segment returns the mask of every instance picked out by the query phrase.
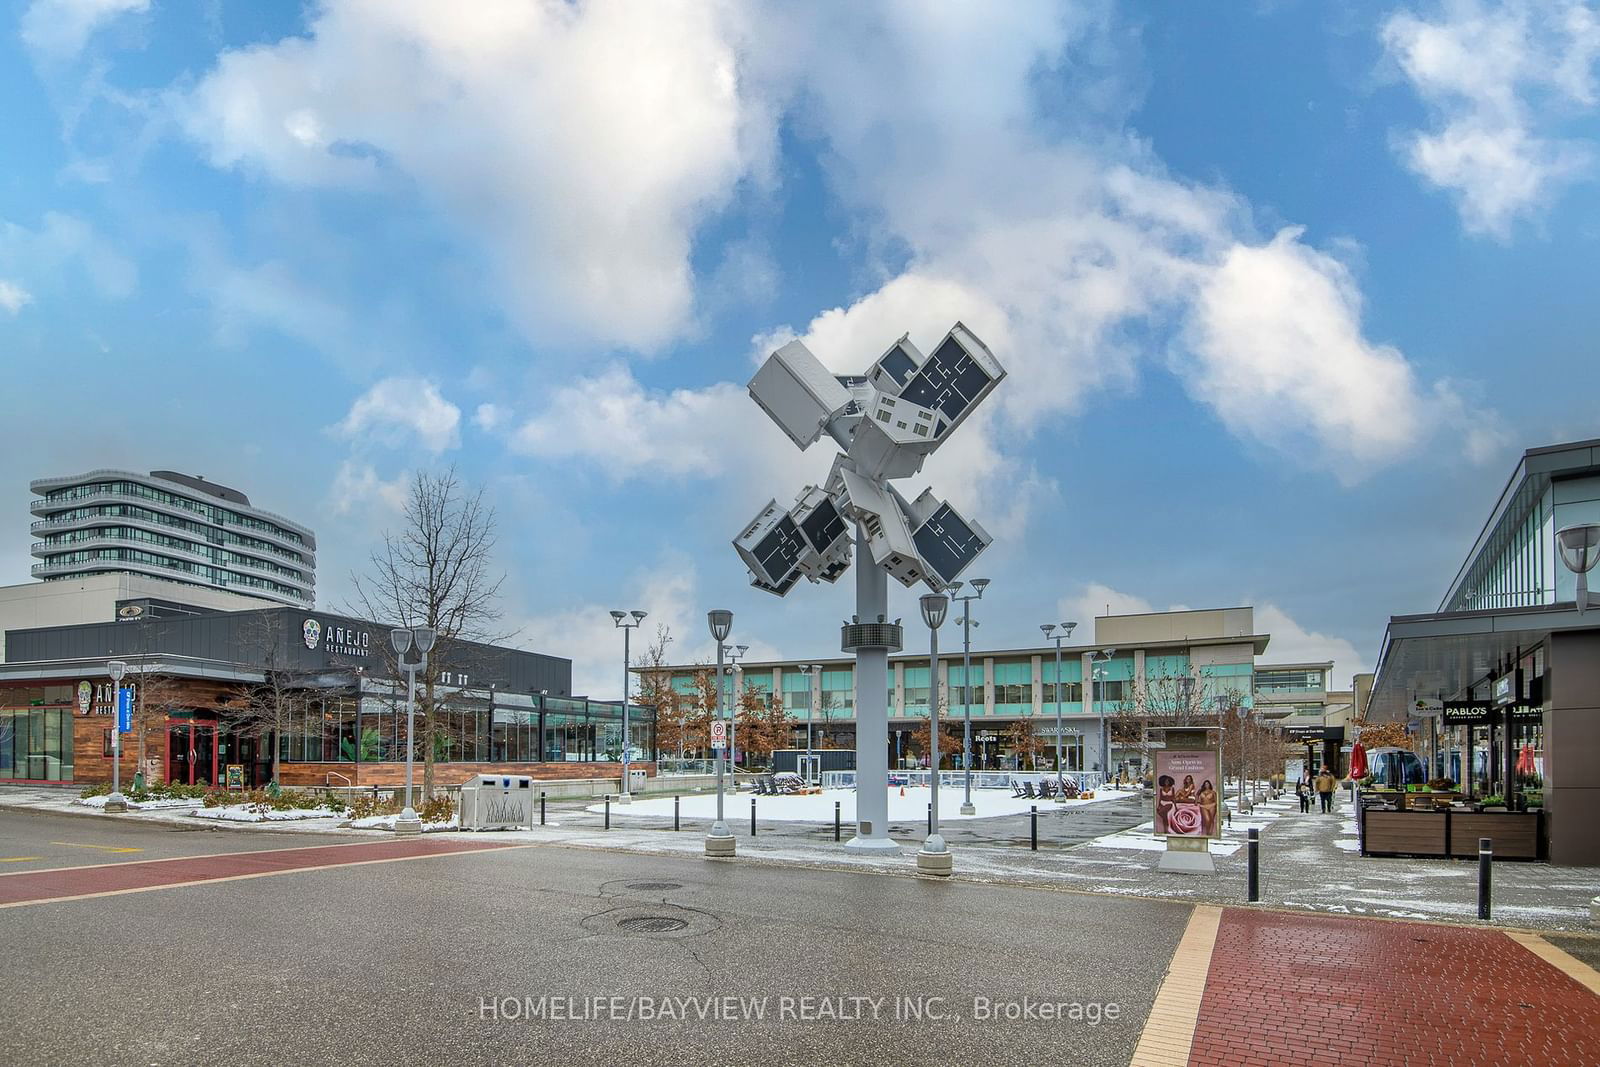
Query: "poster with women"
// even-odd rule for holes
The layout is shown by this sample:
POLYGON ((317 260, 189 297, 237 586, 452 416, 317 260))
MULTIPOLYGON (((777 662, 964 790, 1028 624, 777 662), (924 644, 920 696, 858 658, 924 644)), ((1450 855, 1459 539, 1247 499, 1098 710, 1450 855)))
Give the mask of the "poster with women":
POLYGON ((1155 797, 1154 830, 1155 834, 1190 837, 1219 837, 1220 778, 1218 772, 1218 753, 1213 749, 1189 750, 1166 749, 1155 752, 1156 793, 1155 797))

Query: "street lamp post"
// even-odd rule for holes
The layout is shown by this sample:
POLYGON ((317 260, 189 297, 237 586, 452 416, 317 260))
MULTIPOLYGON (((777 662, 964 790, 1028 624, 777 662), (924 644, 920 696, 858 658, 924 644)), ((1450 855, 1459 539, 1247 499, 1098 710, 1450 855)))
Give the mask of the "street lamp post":
POLYGON ((638 627, 647 615, 644 611, 636 610, 628 612, 613 610, 609 612, 614 621, 614 626, 624 631, 624 668, 622 698, 622 767, 621 790, 617 798, 620 803, 631 803, 631 780, 630 767, 631 745, 628 694, 630 682, 629 666, 630 660, 630 641, 631 629, 638 627))
POLYGON ((820 665, 807 664, 798 664, 798 668, 806 678, 807 710, 806 732, 807 784, 810 784, 810 760, 813 748, 813 732, 812 725, 815 700, 812 686, 813 682, 812 673, 814 666, 817 670, 820 678, 820 665))
MULTIPOLYGON (((726 657, 730 665, 727 669, 729 690, 728 709, 727 744, 730 774, 737 772, 736 720, 741 692, 742 668, 739 663, 748 651, 749 645, 727 645, 726 657)), ((719 689, 722 683, 719 673, 719 689)))
POLYGON ((437 634, 433 628, 422 626, 391 629, 391 645, 397 656, 397 664, 407 675, 406 789, 404 807, 395 824, 395 834, 400 835, 421 834, 421 823, 413 806, 414 766, 414 726, 416 673, 426 669, 429 653, 434 645, 437 634), (407 655, 414 648, 418 655, 417 663, 408 662, 407 655))
POLYGON ((945 619, 951 599, 943 594, 931 593, 920 597, 921 611, 930 633, 930 750, 931 820, 930 831, 916 859, 919 873, 945 877, 950 875, 952 868, 951 854, 939 830, 939 737, 938 630, 945 619))
MULTIPOLYGON (((1106 718, 1102 688, 1099 696, 1095 702, 1099 717, 1101 740, 1101 761, 1102 785, 1109 784, 1109 732, 1106 718)), ((1098 650, 1091 656, 1091 690, 1093 690, 1095 681, 1106 678, 1106 673, 1102 665, 1107 665, 1117 650, 1113 648, 1098 650)))
MULTIPOLYGON (((1054 635, 1056 624, 1041 624, 1040 627, 1048 639, 1053 640, 1055 647, 1055 687, 1054 691, 1056 714, 1056 750, 1055 771, 1058 781, 1058 786, 1063 784, 1062 749, 1063 738, 1062 691, 1063 686, 1061 653, 1063 640, 1069 639, 1076 626, 1076 622, 1065 622, 1060 625, 1062 632, 1054 635)), ((1064 803, 1066 799, 1064 789, 1058 789, 1055 799, 1059 803, 1064 803)))
POLYGON ((964 815, 975 815, 971 794, 972 784, 972 746, 970 700, 970 628, 978 624, 970 619, 970 601, 981 599, 990 579, 976 577, 969 585, 977 592, 964 595, 958 595, 964 584, 960 579, 949 584, 951 600, 962 603, 963 613, 960 621, 963 627, 963 701, 964 723, 963 752, 964 784, 964 800, 959 812, 964 815))
POLYGON ((112 792, 107 798, 105 810, 109 812, 125 812, 127 808, 127 801, 120 789, 120 765, 122 753, 120 723, 120 684, 126 672, 127 666, 124 661, 112 660, 106 665, 113 684, 112 712, 113 716, 112 737, 112 767, 113 775, 112 792))
MULTIPOLYGON (((724 819, 724 770, 728 745, 716 756, 717 774, 717 802, 716 819, 704 843, 706 856, 730 858, 736 854, 735 840, 724 819)), ((731 628, 733 614, 727 609, 714 609, 708 613, 708 625, 717 647, 717 719, 722 720, 724 702, 723 687, 724 655, 726 648, 724 642, 731 628)), ((731 734, 727 740, 731 746, 731 734)))

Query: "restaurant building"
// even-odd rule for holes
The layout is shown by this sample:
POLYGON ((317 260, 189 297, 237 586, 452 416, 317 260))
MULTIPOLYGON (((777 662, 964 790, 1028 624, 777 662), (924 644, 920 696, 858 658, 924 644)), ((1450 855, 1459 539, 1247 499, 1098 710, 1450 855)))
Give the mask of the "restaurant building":
MULTIPOLYGON (((122 774, 129 783, 137 772, 152 782, 220 785, 232 773, 247 786, 271 781, 274 746, 280 756, 283 785, 392 785, 403 781, 406 728, 404 675, 396 669, 387 626, 323 612, 284 607, 245 611, 124 615, 117 620, 6 630, 5 659, 0 665, 0 779, 92 784, 111 780, 111 734, 117 723, 117 697, 107 664, 123 661, 131 730, 123 736, 122 774)), ((620 773, 624 724, 621 705, 571 694, 571 662, 563 657, 470 642, 434 649, 438 717, 434 743, 437 782, 454 785, 479 772, 527 774, 543 778, 607 777, 620 773)), ((630 707, 630 735, 637 769, 654 770, 642 758, 654 748, 654 715, 650 708, 630 707)), ((424 757, 421 729, 417 731, 416 761, 424 757)))
POLYGON ((1407 723, 1429 776, 1450 778, 1473 797, 1501 797, 1512 812, 1525 814, 1539 836, 1539 848, 1554 864, 1600 865, 1600 824, 1592 817, 1600 798, 1600 610, 1582 611, 1575 601, 1577 577, 1562 561, 1557 531, 1600 521, 1600 443, 1599 439, 1529 449, 1520 459, 1435 612, 1394 616, 1389 620, 1367 709, 1370 720, 1407 723))

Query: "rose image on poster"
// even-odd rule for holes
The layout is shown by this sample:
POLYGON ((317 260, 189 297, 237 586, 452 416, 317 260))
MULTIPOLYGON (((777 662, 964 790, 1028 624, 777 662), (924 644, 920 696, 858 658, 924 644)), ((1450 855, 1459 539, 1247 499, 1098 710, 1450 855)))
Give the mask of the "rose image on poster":
POLYGON ((1220 799, 1215 784, 1218 780, 1218 755, 1215 749, 1165 749, 1155 752, 1156 791, 1152 822, 1154 834, 1193 837, 1217 837, 1220 832, 1218 813, 1220 799))
POLYGON ((1203 836, 1203 820, 1200 806, 1195 803, 1177 803, 1167 817, 1168 833, 1183 836, 1203 836))

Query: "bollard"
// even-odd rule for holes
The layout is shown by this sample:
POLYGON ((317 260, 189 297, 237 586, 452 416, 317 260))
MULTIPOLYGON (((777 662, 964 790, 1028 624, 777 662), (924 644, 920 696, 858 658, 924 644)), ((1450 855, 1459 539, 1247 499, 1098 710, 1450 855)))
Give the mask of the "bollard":
POLYGON ((841 802, 835 800, 834 839, 835 843, 841 841, 841 802))
POLYGON ((934 833, 932 804, 930 802, 927 807, 927 832, 930 836, 934 833))
POLYGON ((1491 918, 1491 881, 1492 843, 1490 837, 1479 838, 1478 897, 1477 915, 1479 919, 1487 921, 1491 918))
POLYGON ((674 800, 674 822, 673 829, 675 832, 680 830, 680 805, 681 797, 675 795, 674 800))
POLYGON ((604 799, 604 828, 609 830, 611 818, 610 808, 611 802, 611 798, 608 793, 604 799))
POLYGON ((541 790, 540 797, 540 825, 546 825, 546 793, 541 790))
POLYGON ((1030 850, 1037 851, 1038 845, 1038 826, 1037 819, 1038 811, 1037 806, 1030 806, 1030 850))
POLYGON ((1259 852, 1260 832, 1258 828, 1250 828, 1248 832, 1248 900, 1254 902, 1260 901, 1259 880, 1259 852))
POLYGON ((751 800, 750 833, 753 838, 756 834, 756 799, 752 796, 751 800))

